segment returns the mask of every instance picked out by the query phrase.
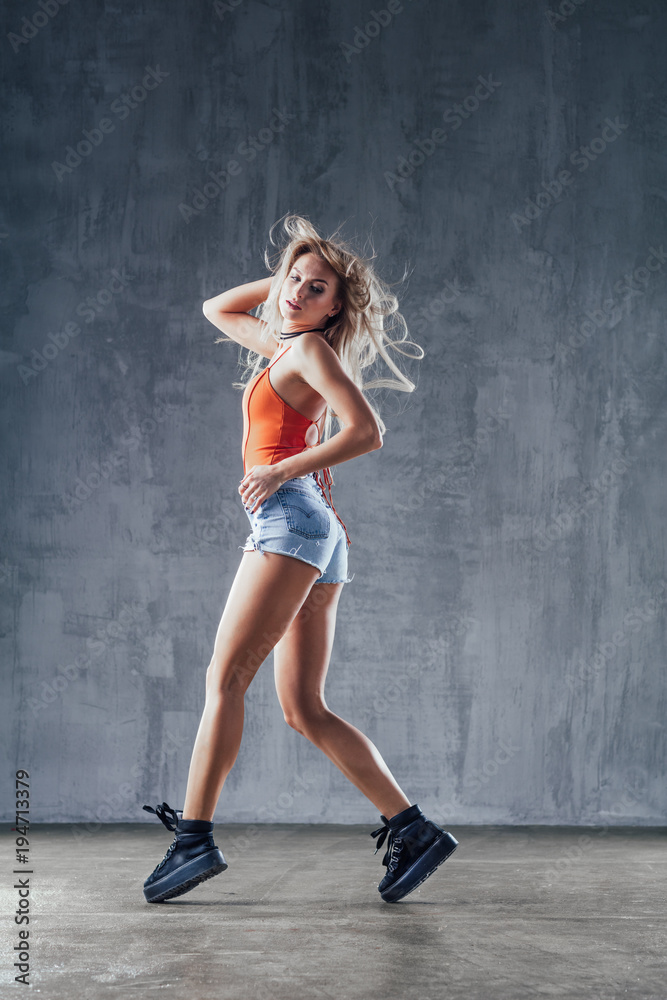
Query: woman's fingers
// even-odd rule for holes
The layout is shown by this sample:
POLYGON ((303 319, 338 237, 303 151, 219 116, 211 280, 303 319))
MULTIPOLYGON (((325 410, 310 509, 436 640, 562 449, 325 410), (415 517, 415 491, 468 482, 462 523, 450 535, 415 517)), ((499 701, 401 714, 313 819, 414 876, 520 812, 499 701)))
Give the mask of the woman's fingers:
POLYGON ((241 480, 239 485, 239 489, 244 505, 251 504, 250 510, 253 514, 261 504, 261 502, 258 491, 249 484, 241 480))

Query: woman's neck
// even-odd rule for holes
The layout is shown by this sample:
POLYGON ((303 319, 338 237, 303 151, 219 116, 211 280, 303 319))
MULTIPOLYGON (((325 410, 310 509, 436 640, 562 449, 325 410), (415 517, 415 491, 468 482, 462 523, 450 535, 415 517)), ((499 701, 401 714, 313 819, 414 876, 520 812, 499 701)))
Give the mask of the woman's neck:
POLYGON ((281 331, 279 337, 280 340, 284 340, 299 336, 304 333, 309 332, 317 332, 324 333, 326 332, 324 328, 313 328, 315 329, 301 331, 289 332, 281 331))

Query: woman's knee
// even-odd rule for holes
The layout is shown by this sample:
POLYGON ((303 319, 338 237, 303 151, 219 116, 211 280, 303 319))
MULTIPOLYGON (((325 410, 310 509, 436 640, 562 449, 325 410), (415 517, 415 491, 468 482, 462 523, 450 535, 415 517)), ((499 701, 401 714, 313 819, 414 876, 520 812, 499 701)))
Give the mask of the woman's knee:
POLYGON ((223 693, 243 697, 257 671, 257 667, 252 668, 235 663, 222 663, 213 657, 207 668, 205 682, 207 695, 214 693, 223 693))
POLYGON ((312 741, 316 737, 324 719, 331 714, 329 709, 321 703, 303 705, 283 707, 284 721, 292 728, 312 741))

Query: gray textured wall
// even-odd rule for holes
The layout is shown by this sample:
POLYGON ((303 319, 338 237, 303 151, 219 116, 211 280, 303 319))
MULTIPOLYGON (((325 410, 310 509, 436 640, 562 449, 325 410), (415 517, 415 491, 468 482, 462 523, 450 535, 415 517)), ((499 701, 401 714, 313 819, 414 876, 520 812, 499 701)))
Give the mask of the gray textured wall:
MULTIPOLYGON (((334 498, 353 540, 327 689, 330 706, 374 739, 409 796, 436 818, 454 823, 658 823, 665 819, 665 476, 666 88, 664 4, 610 0, 559 4, 467 2, 383 4, 242 1, 194 6, 67 4, 46 15, 37 4, 4 4, 6 162, 0 247, 4 272, 2 558, 3 750, 10 764, 31 771, 32 819, 77 822, 148 820, 140 806, 164 799, 181 809, 214 635, 248 528, 236 489, 242 470, 238 348, 213 344, 215 330, 200 313, 203 299, 266 274, 261 256, 270 224, 289 210, 307 215, 326 234, 344 220, 344 236, 374 239, 381 274, 395 281, 408 261, 413 275, 398 295, 425 360, 403 362, 417 392, 379 394, 388 428, 383 450, 335 468, 334 498)), ((376 811, 321 753, 285 724, 275 695, 270 655, 248 691, 244 742, 215 814, 219 821, 376 822, 376 811)), ((0 809, 10 819, 12 800, 5 794, 0 809)))

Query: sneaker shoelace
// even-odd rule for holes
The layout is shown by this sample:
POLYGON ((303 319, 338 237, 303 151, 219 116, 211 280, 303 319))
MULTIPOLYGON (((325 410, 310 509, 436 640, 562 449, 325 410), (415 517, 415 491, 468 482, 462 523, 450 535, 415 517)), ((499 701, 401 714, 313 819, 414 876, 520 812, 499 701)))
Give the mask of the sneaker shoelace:
POLYGON ((387 849, 381 863, 386 867, 388 872, 394 871, 398 863, 403 843, 401 838, 392 830, 387 821, 385 821, 385 825, 370 834, 373 838, 379 837, 375 852, 376 855, 387 837, 387 849))
POLYGON ((171 856, 175 848, 177 843, 177 839, 175 837, 174 840, 168 849, 163 858, 158 864, 155 868, 152 874, 154 874, 160 870, 171 856))
MULTIPOLYGON (((178 814, 182 814, 182 810, 173 810, 165 801, 161 805, 159 803, 155 809, 147 805, 143 805, 143 809, 157 815, 168 830, 176 830, 178 825, 178 814), (172 821, 171 823, 167 817, 168 813, 171 817, 172 821)), ((175 850, 177 843, 176 836, 162 859, 155 868, 152 874, 154 874, 162 868, 175 850)))
POLYGON ((165 801, 161 805, 159 803, 155 809, 147 805, 143 805, 143 809, 155 814, 169 830, 176 830, 178 823, 178 814, 182 815, 182 810, 173 810, 165 801), (172 824, 167 818, 167 814, 170 814, 172 818, 172 824))

